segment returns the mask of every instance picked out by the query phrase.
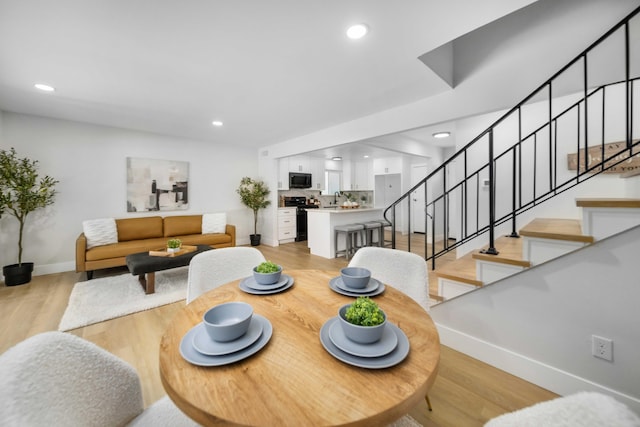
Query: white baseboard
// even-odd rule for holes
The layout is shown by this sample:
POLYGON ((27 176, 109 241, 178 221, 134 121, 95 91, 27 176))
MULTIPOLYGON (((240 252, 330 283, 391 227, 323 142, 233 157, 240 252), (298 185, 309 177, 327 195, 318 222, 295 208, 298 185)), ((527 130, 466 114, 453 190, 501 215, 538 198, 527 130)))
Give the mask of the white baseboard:
POLYGON ((41 265, 36 264, 34 267, 33 275, 36 276, 65 272, 71 271, 75 271, 76 266, 74 261, 69 261, 69 262, 41 265))
POLYGON ((512 351, 461 332, 436 323, 440 337, 441 344, 461 352, 490 365, 558 394, 563 396, 580 391, 597 391, 611 396, 625 404, 636 413, 640 414, 640 400, 633 397, 548 365, 512 351))

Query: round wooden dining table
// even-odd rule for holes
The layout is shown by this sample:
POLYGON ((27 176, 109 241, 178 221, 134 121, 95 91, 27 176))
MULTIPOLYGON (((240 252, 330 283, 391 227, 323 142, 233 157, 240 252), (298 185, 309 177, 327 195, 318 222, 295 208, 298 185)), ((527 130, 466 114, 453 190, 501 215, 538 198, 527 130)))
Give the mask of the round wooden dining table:
POLYGON ((282 272, 294 278, 294 285, 284 292, 267 295, 249 294, 240 289, 238 280, 213 289, 196 299, 179 311, 161 339, 159 367, 162 383, 168 395, 179 408, 192 419, 205 426, 370 426, 385 425, 403 416, 424 398, 436 378, 440 356, 439 336, 431 317, 418 303, 388 284, 384 292, 373 298, 384 311, 389 322, 397 326, 408 338, 410 348, 407 357, 396 365, 382 369, 362 368, 342 362, 325 350, 320 339, 320 330, 327 321, 336 316, 341 305, 353 302, 355 298, 337 293, 328 284, 340 272, 317 270, 286 270, 282 272), (182 358, 179 348, 183 337, 201 322, 204 312, 215 305, 229 301, 243 301, 252 305, 255 313, 269 320, 273 329, 271 339, 261 350, 247 358, 228 365, 208 367, 197 366, 182 358))

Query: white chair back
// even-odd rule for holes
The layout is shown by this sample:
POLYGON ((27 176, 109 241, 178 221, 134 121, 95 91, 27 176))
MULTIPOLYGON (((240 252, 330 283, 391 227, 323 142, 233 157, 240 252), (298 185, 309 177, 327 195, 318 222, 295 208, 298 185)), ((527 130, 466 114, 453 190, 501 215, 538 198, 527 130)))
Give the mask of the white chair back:
POLYGON ((111 426, 124 425, 143 411, 143 402, 140 383, 137 373, 130 365, 92 343, 70 334, 59 332, 47 332, 33 336, 9 349, 0 356, 0 376, 2 383, 0 390, 0 423, 4 426, 111 426))
POLYGON ((194 256, 189 265, 188 284, 186 303, 189 303, 202 294, 221 285, 241 278, 251 276, 253 267, 265 261, 264 257, 258 249, 251 247, 230 247, 207 251, 194 256))
POLYGON ((368 268, 372 273, 372 277, 394 287, 412 298, 426 310, 429 311, 428 275, 426 261, 417 254, 404 251, 386 248, 374 247, 364 247, 357 251, 350 262, 349 266, 368 268))

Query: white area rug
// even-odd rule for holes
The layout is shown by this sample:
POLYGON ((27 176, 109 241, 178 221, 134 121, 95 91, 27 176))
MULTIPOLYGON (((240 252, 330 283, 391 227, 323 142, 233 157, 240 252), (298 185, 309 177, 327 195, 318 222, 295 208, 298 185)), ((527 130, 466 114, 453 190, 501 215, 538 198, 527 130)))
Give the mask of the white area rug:
POLYGON ((186 298, 187 286, 188 266, 175 269, 157 272, 155 276, 155 294, 146 295, 138 280, 138 276, 127 274, 90 280, 76 283, 71 293, 67 308, 60 322, 58 330, 66 331, 122 316, 172 303, 186 298))

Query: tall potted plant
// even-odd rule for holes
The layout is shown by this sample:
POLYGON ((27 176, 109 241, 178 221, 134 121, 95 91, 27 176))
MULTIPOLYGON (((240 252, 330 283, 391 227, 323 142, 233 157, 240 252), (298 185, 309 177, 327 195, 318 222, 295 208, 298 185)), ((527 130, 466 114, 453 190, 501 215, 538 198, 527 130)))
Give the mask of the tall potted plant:
POLYGON ((24 228, 28 214, 38 209, 53 204, 56 192, 55 185, 59 182, 48 175, 39 179, 37 168, 39 161, 26 158, 18 158, 15 148, 8 150, 0 150, 0 203, 4 211, 18 220, 19 224, 18 247, 18 263, 2 267, 5 280, 5 284, 9 286, 22 284, 30 282, 33 269, 33 262, 22 263, 24 228))
POLYGON ((239 188, 236 190, 240 197, 243 204, 253 210, 254 218, 254 234, 250 235, 251 243, 252 246, 258 246, 260 243, 261 235, 257 233, 257 229, 258 213, 260 209, 265 208, 271 203, 267 198, 270 193, 270 191, 265 183, 260 180, 255 180, 249 177, 242 177, 239 188))

